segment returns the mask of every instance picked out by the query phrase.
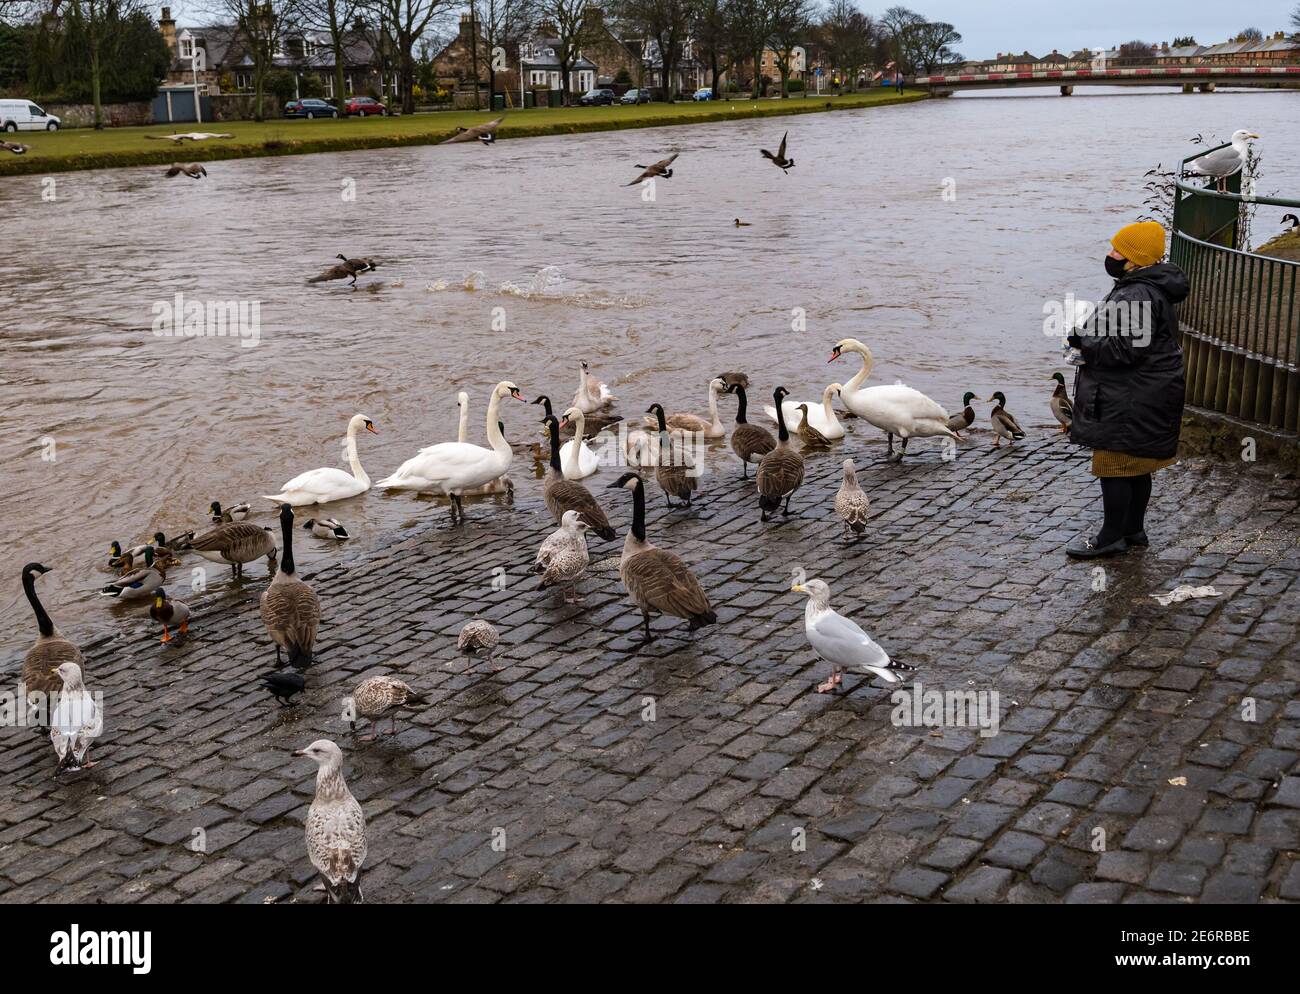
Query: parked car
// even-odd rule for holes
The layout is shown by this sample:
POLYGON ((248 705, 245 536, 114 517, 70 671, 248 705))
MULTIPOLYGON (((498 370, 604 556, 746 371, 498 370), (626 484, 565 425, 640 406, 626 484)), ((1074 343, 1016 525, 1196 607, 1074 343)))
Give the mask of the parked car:
POLYGON ((650 94, 649 90, 643 88, 639 89, 635 88, 627 91, 622 97, 620 102, 623 104, 638 104, 650 102, 650 94))
POLYGON ((696 90, 692 99, 695 101, 709 101, 715 99, 713 91, 711 88, 701 88, 696 90))
POLYGON ((338 110, 324 100, 315 98, 305 98, 287 102, 284 107, 283 114, 285 118, 337 118, 339 114, 338 110))
POLYGON ((61 118, 48 114, 37 105, 26 100, 0 99, 0 127, 9 132, 24 130, 41 130, 56 131, 61 125, 61 118))
POLYGON ((604 105, 610 105, 614 102, 615 96, 613 90, 605 88, 597 88, 588 91, 580 97, 580 104, 585 106, 604 105))
POLYGON ((362 117, 374 115, 386 116, 389 112, 386 106, 374 98, 366 96, 356 96, 348 99, 344 105, 348 114, 362 117))

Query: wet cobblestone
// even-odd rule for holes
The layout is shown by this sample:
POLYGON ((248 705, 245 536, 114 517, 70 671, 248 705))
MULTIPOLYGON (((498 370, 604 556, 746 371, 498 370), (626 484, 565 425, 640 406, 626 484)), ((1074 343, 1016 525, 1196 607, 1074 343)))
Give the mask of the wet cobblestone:
MULTIPOLYGON (((318 661, 299 707, 282 710, 255 685, 275 657, 256 612, 260 576, 235 593, 199 601, 188 641, 162 648, 144 611, 84 648, 91 690, 103 691, 107 718, 94 769, 55 784, 50 743, 28 729, 5 729, 0 766, 0 901, 319 901, 301 833, 315 773, 288 753, 321 736, 344 746, 348 781, 368 816, 370 847, 364 886, 368 901, 830 902, 877 900, 976 902, 1300 901, 1300 522, 1295 481, 1195 459, 1159 476, 1149 518, 1152 548, 1105 564, 1102 591, 1092 564, 1070 563, 1060 551, 1099 512, 1085 454, 1059 439, 1038 437, 995 451, 977 434, 950 465, 925 446, 902 467, 871 460, 884 446, 849 437, 873 512, 865 538, 846 546, 831 508, 843 451, 813 457, 789 522, 760 527, 754 491, 729 456, 715 464, 694 510, 669 512, 651 498, 650 537, 683 556, 700 575, 720 622, 695 634, 660 619, 658 641, 642 648, 615 569, 619 543, 592 543, 596 573, 581 583, 582 606, 557 605, 526 572, 538 543, 553 527, 540 501, 522 491, 516 505, 470 504, 468 525, 452 530, 441 506, 413 504, 417 524, 378 558, 352 554, 308 577, 324 602, 318 661), (802 634, 804 598, 789 592, 792 568, 829 581, 837 608, 857 620, 932 689, 998 690, 1002 731, 893 727, 888 692, 848 673, 840 697, 811 692, 824 671, 802 634), (377 743, 356 743, 340 717, 341 699, 367 674, 399 674, 432 702, 377 743), (478 614, 502 631, 501 673, 470 669, 454 648, 459 625, 478 614), (1161 607, 1148 596, 1181 583, 1213 584, 1224 596, 1161 607), (202 828, 206 854, 186 848, 202 828)), ((631 513, 624 493, 600 494, 621 534, 631 513)), ((20 658, 5 660, 7 684, 16 684, 20 658)))

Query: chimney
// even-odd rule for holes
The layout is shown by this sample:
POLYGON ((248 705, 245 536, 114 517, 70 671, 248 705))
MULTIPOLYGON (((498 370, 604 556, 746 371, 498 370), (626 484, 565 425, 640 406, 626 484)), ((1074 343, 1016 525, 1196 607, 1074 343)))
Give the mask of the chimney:
POLYGON ((162 7, 159 22, 159 30, 170 51, 175 55, 177 49, 176 22, 171 16, 171 7, 162 7))

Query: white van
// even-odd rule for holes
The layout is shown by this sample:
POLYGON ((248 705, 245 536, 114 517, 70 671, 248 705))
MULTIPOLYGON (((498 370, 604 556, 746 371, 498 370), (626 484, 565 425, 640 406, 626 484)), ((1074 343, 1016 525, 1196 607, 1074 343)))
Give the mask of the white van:
POLYGON ((11 132, 22 130, 29 131, 49 130, 55 132, 61 125, 61 118, 47 114, 43 109, 30 101, 20 100, 0 99, 0 129, 11 132))

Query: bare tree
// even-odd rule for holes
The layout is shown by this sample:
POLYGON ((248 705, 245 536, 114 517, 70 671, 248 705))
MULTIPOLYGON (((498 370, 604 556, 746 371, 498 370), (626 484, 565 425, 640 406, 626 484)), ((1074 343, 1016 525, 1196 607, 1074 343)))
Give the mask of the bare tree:
POLYGON ((699 57, 709 65, 711 83, 715 98, 719 97, 719 80, 721 75, 728 72, 732 66, 731 51, 731 39, 726 12, 726 0, 698 0, 692 34, 699 57))
POLYGON ((692 26, 696 19, 698 5, 697 0, 618 0, 614 8, 618 17, 656 44, 660 60, 665 99, 671 102, 673 98, 673 79, 692 26))
POLYGON ((274 59, 292 15, 296 12, 297 0, 210 0, 211 6, 210 13, 235 26, 235 42, 252 62, 254 99, 254 120, 264 121, 264 102, 267 86, 267 78, 274 67, 274 59))
POLYGON ((1264 34, 1258 27, 1248 27, 1237 34, 1237 40, 1242 41, 1257 42, 1264 40, 1264 34))
POLYGON ((533 26, 537 7, 535 0, 475 0, 470 9, 477 23, 478 30, 472 44, 477 47, 479 33, 484 43, 485 52, 474 52, 475 61, 486 69, 489 85, 489 102, 496 91, 496 79, 498 72, 504 71, 511 50, 517 53, 519 45, 533 26))
POLYGON ((770 42, 781 79, 781 95, 784 100, 788 98, 788 81, 793 67, 795 51, 807 42, 812 29, 815 12, 815 0, 784 0, 775 7, 771 23, 770 42))
POLYGON ((757 100, 761 94, 761 66, 762 54, 771 37, 777 10, 782 0, 728 0, 728 18, 730 30, 737 53, 745 59, 752 60, 753 68, 752 97, 757 100))
POLYGON ((549 25, 555 33, 554 41, 555 55, 560 66, 563 105, 567 106, 571 104, 570 77, 574 66, 581 56, 581 48, 589 37, 594 20, 589 20, 587 12, 587 0, 538 0, 537 13, 539 20, 549 25))
POLYGON ((917 36, 922 26, 926 23, 925 18, 906 7, 896 6, 888 9, 882 17, 881 22, 889 41, 889 46, 897 71, 907 73, 914 72, 917 54, 918 42, 917 36))
POLYGON ((1290 17, 1290 22, 1295 31, 1295 36, 1300 37, 1300 3, 1298 3, 1290 17))
POLYGON ((415 113, 414 90, 416 73, 415 46, 430 27, 450 13, 457 5, 456 0, 366 0, 366 5, 380 20, 380 34, 391 37, 396 55, 398 86, 403 114, 415 113))
POLYGON ((302 24, 325 31, 329 34, 334 62, 334 89, 340 114, 346 117, 345 70, 346 61, 345 42, 347 32, 355 23, 366 0, 297 0, 297 12, 302 24))
POLYGON ((849 81, 850 92, 856 88, 856 81, 863 67, 870 62, 873 49, 880 39, 880 29, 871 17, 860 10, 852 0, 833 0, 825 11, 819 30, 820 41, 833 67, 843 72, 849 81))
MULTIPOLYGON (((94 110, 94 128, 101 129, 104 125, 102 98, 104 73, 110 47, 115 44, 122 21, 133 13, 144 9, 143 0, 66 0, 61 15, 70 22, 76 22, 84 34, 91 89, 91 99, 94 110)), ((49 7, 50 17, 59 14, 59 4, 55 3, 49 7)))
POLYGON ((1154 56, 1155 49, 1153 45, 1144 41, 1136 39, 1120 45, 1118 52, 1118 61, 1134 64, 1148 64, 1154 56))

